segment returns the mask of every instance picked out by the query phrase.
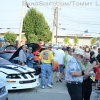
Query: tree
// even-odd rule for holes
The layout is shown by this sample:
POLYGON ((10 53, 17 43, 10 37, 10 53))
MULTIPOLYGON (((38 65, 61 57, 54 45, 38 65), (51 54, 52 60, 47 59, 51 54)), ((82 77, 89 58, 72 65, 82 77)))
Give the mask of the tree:
POLYGON ((4 37, 5 41, 11 44, 15 43, 17 36, 15 33, 9 31, 5 33, 4 37))
POLYGON ((64 41, 65 44, 68 44, 69 42, 69 38, 67 37, 65 37, 63 41, 64 41))
POLYGON ((90 42, 91 42, 91 45, 94 45, 96 43, 97 39, 98 38, 93 37, 90 42))
POLYGON ((27 41, 30 43, 37 43, 38 41, 38 37, 34 34, 29 34, 27 38, 27 41))
POLYGON ((23 26, 23 31, 25 34, 28 41, 28 42, 32 40, 29 40, 28 36, 29 37, 28 35, 31 34, 33 34, 37 36, 38 40, 42 41, 47 42, 51 40, 51 35, 52 35, 50 31, 50 27, 49 29, 48 24, 45 19, 42 13, 38 12, 35 8, 31 8, 27 13, 24 19, 23 26))
POLYGON ((78 37, 74 37, 74 43, 77 44, 78 44, 79 40, 78 37))

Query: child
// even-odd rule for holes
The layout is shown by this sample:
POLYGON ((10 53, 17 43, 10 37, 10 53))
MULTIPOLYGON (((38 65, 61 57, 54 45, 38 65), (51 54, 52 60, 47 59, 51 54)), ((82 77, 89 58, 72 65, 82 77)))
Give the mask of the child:
POLYGON ((56 74, 57 76, 57 80, 60 74, 59 72, 56 72, 56 69, 60 67, 59 66, 57 59, 56 61, 56 57, 54 57, 54 66, 53 71, 52 82, 52 86, 54 81, 56 74), (58 76, 58 74, 59 74, 59 75, 58 76))
POLYGON ((95 79, 96 85, 95 90, 99 89, 98 88, 98 85, 99 73, 100 66, 98 64, 94 69, 95 75, 95 79))

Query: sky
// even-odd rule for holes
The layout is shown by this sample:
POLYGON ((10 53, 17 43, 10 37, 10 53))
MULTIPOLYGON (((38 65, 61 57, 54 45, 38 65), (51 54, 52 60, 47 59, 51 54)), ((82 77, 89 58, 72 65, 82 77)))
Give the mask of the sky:
MULTIPOLYGON (((59 8, 58 15, 58 27, 61 27, 59 28, 58 29, 58 35, 73 34, 80 34, 84 33, 85 30, 88 30, 89 33, 94 33, 95 35, 100 33, 100 0, 57 0, 58 4, 59 8), (65 30, 61 29, 63 28, 67 29, 65 30)), ((28 8, 25 6, 23 0, 0 0, 0 32, 5 32, 9 31, 17 33, 19 33, 20 24, 21 18, 22 7, 24 4, 25 9, 24 17, 27 12, 29 8, 28 8), (9 28, 11 29, 6 29, 9 28)), ((56 0, 26 0, 31 8, 32 7, 36 8, 39 12, 43 13, 44 16, 50 27, 51 31, 52 31, 53 22, 54 14, 54 10, 55 6, 54 3, 56 0)))

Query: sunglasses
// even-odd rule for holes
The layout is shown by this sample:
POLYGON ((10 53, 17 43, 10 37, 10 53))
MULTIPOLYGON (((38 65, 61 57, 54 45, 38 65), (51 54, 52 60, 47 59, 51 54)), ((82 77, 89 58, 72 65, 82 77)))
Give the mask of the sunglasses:
POLYGON ((85 58, 85 60, 89 61, 90 59, 85 58))

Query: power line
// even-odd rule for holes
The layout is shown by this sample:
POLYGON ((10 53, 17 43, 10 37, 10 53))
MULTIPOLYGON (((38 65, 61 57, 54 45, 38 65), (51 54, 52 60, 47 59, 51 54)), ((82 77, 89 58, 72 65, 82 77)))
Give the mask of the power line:
POLYGON ((1 21, 21 21, 19 20, 0 20, 1 21))
MULTIPOLYGON (((76 31, 83 32, 85 31, 73 29, 68 28, 64 28, 58 27, 59 29, 66 30, 71 30, 76 31)), ((100 33, 99 31, 98 33, 96 32, 91 32, 91 31, 88 33, 97 33, 96 34, 100 33)), ((52 27, 54 26, 49 26, 52 27)))
POLYGON ((73 20, 66 17, 65 15, 62 14, 58 16, 61 16, 69 21, 74 22, 79 24, 83 24, 92 25, 100 25, 100 24, 94 24, 86 23, 78 21, 73 20))
MULTIPOLYGON (((86 23, 79 21, 77 21, 72 19, 68 19, 65 17, 69 17, 67 16, 65 16, 65 15, 61 13, 61 17, 62 15, 63 17, 72 22, 79 23, 80 24, 93 25, 100 25, 100 24, 96 24, 86 23)), ((45 7, 50 10, 53 11, 53 10, 44 5, 44 7, 45 7)), ((35 1, 37 0, 33 0, 35 1)))
MULTIPOLYGON (((73 8, 72 7, 66 7, 67 9, 78 9, 78 10, 87 10, 87 11, 93 11, 94 9, 95 11, 100 11, 100 9, 95 9, 95 8, 88 8, 88 7, 79 7, 77 8, 75 6, 73 8)), ((65 7, 65 6, 64 6, 65 7)))
MULTIPOLYGON (((81 17, 81 19, 96 19, 94 20, 100 19, 100 16, 93 18, 90 17, 88 18, 81 17)), ((68 16, 66 17, 76 18, 71 15, 68 15, 68 14, 62 11, 60 11, 68 16)), ((79 18, 78 16, 77 18, 79 18)))
MULTIPOLYGON (((86 25, 92 25, 93 26, 93 25, 100 25, 100 24, 91 24, 91 23, 85 23, 80 21, 77 21, 72 19, 67 19, 66 17, 70 17, 63 14, 61 13, 61 15, 59 15, 64 17, 60 17, 64 19, 66 19, 72 22, 75 22, 76 23, 84 25, 83 24, 86 24, 86 25)), ((80 32, 85 32, 80 30, 70 29, 67 28, 67 30, 80 31, 80 32)), ((50 10, 50 11, 54 11, 46 6, 44 5, 43 7, 44 7, 50 10)), ((96 33, 96 32, 91 32, 91 33, 96 33)), ((53 20, 49 18, 48 19, 53 20)), ((68 24, 65 24, 65 25, 68 25, 68 24)), ((36 0, 33 1, 36 1, 36 0)), ((58 27, 58 28, 60 28, 58 27)), ((31 0, 30 0, 31 1, 31 0)), ((46 17, 47 18, 47 17, 46 17)), ((64 23, 63 23, 64 24, 64 23)))
POLYGON ((1 29, 20 29, 18 28, 0 28, 1 29))

